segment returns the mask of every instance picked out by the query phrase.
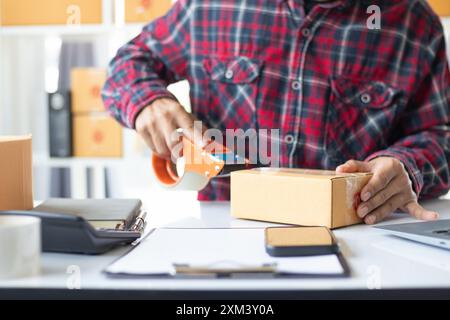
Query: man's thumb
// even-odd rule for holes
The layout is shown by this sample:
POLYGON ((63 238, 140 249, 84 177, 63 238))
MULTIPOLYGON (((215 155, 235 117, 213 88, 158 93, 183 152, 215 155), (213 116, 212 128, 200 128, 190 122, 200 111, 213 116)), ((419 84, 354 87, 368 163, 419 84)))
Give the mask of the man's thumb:
POLYGON ((427 210, 420 205, 415 201, 412 201, 405 206, 406 211, 412 216, 420 220, 436 220, 439 218, 439 214, 436 212, 431 211, 427 210))

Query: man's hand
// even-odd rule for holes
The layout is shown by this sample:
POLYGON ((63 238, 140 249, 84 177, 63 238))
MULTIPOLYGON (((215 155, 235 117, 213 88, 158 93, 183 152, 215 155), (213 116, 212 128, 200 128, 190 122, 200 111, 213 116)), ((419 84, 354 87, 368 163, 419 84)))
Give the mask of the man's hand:
POLYGON ((402 163, 397 159, 390 157, 380 157, 368 162, 363 162, 351 160, 340 166, 335 171, 343 173, 366 172, 372 172, 373 176, 361 192, 361 198, 362 202, 357 209, 357 214, 362 218, 366 224, 374 224, 379 222, 389 216, 398 209, 405 211, 417 219, 426 220, 434 220, 439 217, 438 213, 426 210, 418 204, 418 199, 413 189, 412 184, 407 171, 402 163))
POLYGON ((194 135, 194 124, 195 118, 190 114, 175 100, 167 98, 163 98, 154 101, 153 103, 142 110, 136 119, 135 126, 138 133, 144 140, 151 150, 157 155, 167 159, 171 159, 171 151, 179 142, 174 133, 179 129, 183 129, 183 133, 194 141, 194 137, 200 137, 202 140, 202 132, 199 132, 194 135))

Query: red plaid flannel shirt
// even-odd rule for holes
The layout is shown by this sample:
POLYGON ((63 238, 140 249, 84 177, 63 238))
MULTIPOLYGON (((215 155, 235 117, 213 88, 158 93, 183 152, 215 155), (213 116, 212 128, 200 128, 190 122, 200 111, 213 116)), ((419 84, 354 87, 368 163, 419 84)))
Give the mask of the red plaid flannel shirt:
MULTIPOLYGON (((179 0, 167 15, 146 25, 141 34, 121 48, 111 64, 110 75, 103 92, 104 100, 112 115, 124 125, 133 129, 136 117, 142 109, 160 97, 174 97, 167 90, 168 84, 184 79, 189 81, 191 88, 190 95, 194 114, 210 127, 224 130, 228 128, 280 129, 281 166, 332 169, 349 159, 368 160, 382 156, 395 157, 403 163, 409 172, 415 191, 423 198, 437 197, 449 191, 450 129, 450 75, 446 55, 443 29, 438 18, 424 1, 400 0, 340 0, 306 10, 302 0, 179 0), (367 27, 367 7, 375 4, 381 8, 381 30, 367 27)), ((198 196, 202 200, 226 200, 229 196, 228 181, 216 179, 198 196)))

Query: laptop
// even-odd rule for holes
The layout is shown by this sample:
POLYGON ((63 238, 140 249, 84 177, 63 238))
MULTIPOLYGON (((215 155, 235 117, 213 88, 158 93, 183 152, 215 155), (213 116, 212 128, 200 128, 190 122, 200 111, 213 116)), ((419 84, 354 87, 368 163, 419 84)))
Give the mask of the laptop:
POLYGON ((438 220, 438 221, 410 223, 385 226, 379 226, 375 228, 383 230, 395 236, 425 244, 450 250, 450 220, 438 220))

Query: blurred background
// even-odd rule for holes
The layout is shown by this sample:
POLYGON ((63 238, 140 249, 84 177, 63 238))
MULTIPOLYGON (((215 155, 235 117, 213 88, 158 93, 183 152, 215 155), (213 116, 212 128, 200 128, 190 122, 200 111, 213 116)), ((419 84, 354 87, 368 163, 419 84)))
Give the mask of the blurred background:
MULTIPOLYGON (((119 47, 138 34, 146 23, 166 13, 173 4, 171 0, 0 0, 0 135, 17 135, 33 133, 34 196, 36 200, 52 197, 96 198, 113 197, 158 198, 168 195, 156 185, 152 177, 149 152, 141 140, 133 131, 123 129, 106 114, 100 96, 100 92, 106 77, 107 66, 119 47)), ((450 41, 450 0, 428 0, 441 17, 446 30, 446 39, 450 41)), ((169 87, 185 107, 189 109, 189 86, 187 82, 181 82, 169 87)), ((187 192, 184 197, 195 198, 195 194, 187 192)))

